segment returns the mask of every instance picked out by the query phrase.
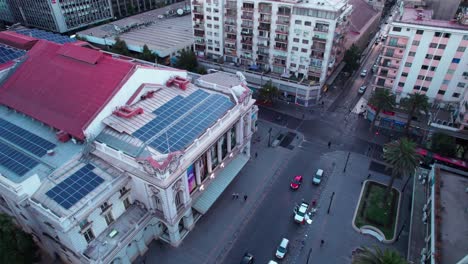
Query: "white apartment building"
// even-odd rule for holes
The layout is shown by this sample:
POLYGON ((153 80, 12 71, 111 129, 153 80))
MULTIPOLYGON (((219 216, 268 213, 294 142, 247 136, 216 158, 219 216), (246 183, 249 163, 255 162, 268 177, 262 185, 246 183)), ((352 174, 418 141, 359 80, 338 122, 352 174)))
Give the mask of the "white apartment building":
POLYGON ((441 106, 451 105, 460 110, 455 115, 452 124, 459 123, 461 130, 468 125, 465 105, 468 100, 468 25, 455 21, 438 20, 432 19, 432 10, 420 7, 406 6, 402 5, 393 22, 379 59, 374 83, 375 87, 391 89, 397 96, 397 100, 411 93, 419 92, 427 95, 432 101, 441 106))
POLYGON ((293 75, 298 79, 310 80, 310 85, 322 85, 341 60, 344 54, 344 48, 345 38, 349 23, 347 19, 353 8, 346 1, 328 0, 283 1, 210 0, 195 0, 191 1, 195 42, 195 49, 198 56, 202 58, 230 63, 256 70, 270 71, 274 74, 287 78, 293 75))
POLYGON ((0 212, 11 215, 25 231, 31 233, 39 245, 52 256, 58 256, 66 263, 130 263, 148 249, 147 245, 155 238, 177 246, 237 174, 250 158, 250 140, 256 129, 257 109, 242 75, 235 76, 224 73, 216 73, 218 82, 201 79, 195 84, 189 82, 187 72, 170 68, 158 68, 122 59, 97 51, 70 44, 61 45, 39 39, 26 55, 3 70, 0 94, 0 212), (53 74, 58 66, 62 74, 53 74))

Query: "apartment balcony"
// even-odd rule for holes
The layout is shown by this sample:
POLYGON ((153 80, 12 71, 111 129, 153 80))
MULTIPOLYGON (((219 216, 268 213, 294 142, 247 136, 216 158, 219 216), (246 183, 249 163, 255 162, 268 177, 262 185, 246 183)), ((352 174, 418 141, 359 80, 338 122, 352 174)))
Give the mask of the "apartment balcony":
POLYGON ((276 14, 277 16, 286 17, 290 17, 291 15, 291 13, 289 12, 282 12, 278 11, 276 14))
POLYGON ((246 36, 252 36, 253 34, 253 32, 249 31, 241 31, 241 35, 246 36))
POLYGON ((195 46, 195 50, 200 51, 204 51, 206 47, 206 45, 204 44, 200 44, 196 43, 195 46))
POLYGON ((269 45, 269 43, 267 42, 259 42, 258 41, 257 46, 262 47, 268 47, 269 45))
POLYGON ((241 7, 241 10, 245 12, 254 12, 254 8, 252 7, 241 7))
POLYGON ((203 4, 203 2, 201 1, 192 1, 192 5, 195 6, 202 6, 203 4))
POLYGON ((312 39, 313 41, 322 42, 326 43, 327 41, 327 39, 325 38, 320 37, 316 36, 313 36, 312 39))
POLYGON ((278 60, 282 60, 286 61, 287 60, 287 56, 280 55, 276 54, 273 54, 273 58, 278 60))
POLYGON ((225 42, 230 43, 235 43, 238 41, 234 38, 225 38, 225 42))
POLYGON ((315 31, 319 32, 328 33, 329 29, 327 28, 319 27, 315 27, 314 30, 315 31))
POLYGON ((242 14, 241 17, 241 19, 253 21, 253 16, 252 15, 242 14))
POLYGON ((288 35, 289 33, 287 29, 277 29, 276 28, 275 33, 279 34, 288 35))
POLYGON ((395 58, 401 59, 403 58, 403 54, 399 54, 393 53, 385 52, 381 55, 384 57, 395 58))
POLYGON ((389 43, 384 44, 385 46, 395 48, 393 47, 400 48, 406 48, 406 44, 393 43, 387 42, 389 43))
POLYGON ((373 85, 377 88, 382 88, 391 90, 393 88, 391 86, 387 86, 383 84, 377 83, 373 85))
POLYGON ((274 49, 277 50, 287 52, 287 47, 279 47, 275 46, 274 49))
POLYGON ((260 17, 258 20, 259 22, 264 23, 271 23, 271 18, 265 17, 260 17))
POLYGON ((231 33, 235 35, 236 35, 237 31, 237 28, 235 27, 225 27, 224 31, 227 33, 231 33))
POLYGON ((242 28, 246 28, 253 29, 253 24, 248 24, 242 23, 241 26, 242 28))
POLYGON ((203 31, 195 31, 194 36, 197 37, 204 37, 205 36, 205 32, 203 31))
POLYGON ((272 64, 279 67, 286 67, 286 63, 274 61, 272 64))
POLYGON ((203 9, 201 8, 194 8, 192 11, 193 14, 203 15, 203 9))
POLYGON ((258 26, 258 30, 263 31, 270 31, 270 27, 268 26, 260 26, 262 25, 258 26))
POLYGON ((275 40, 277 42, 284 43, 288 43, 288 39, 287 38, 285 39, 276 37, 275 40))
POLYGON ((378 65, 385 68, 395 69, 399 69, 399 65, 396 65, 388 62, 388 63, 383 62, 379 64, 378 65))
POLYGON ((225 20, 224 25, 235 26, 236 26, 237 22, 235 21, 226 21, 225 20))
MULTIPOLYGON (((323 47, 315 45, 312 45, 311 48, 312 51, 325 51, 325 44, 323 47)), ((335 47, 334 45, 333 48, 335 47)))
POLYGON ((235 12, 226 12, 225 15, 226 18, 232 18, 237 19, 237 13, 235 12))
POLYGON ((259 13, 262 14, 270 14, 272 13, 272 9, 271 7, 269 8, 264 8, 260 7, 258 10, 259 13))
POLYGON ((230 56, 237 56, 237 51, 235 50, 225 50, 224 54, 230 56))
POLYGON ((290 20, 277 20, 276 23, 280 25, 289 25, 290 24, 290 20))
POLYGON ((323 54, 319 55, 321 54, 313 54, 309 57, 316 59, 323 60, 324 59, 324 55, 323 54))
POLYGON ((248 55, 242 54, 240 56, 241 59, 250 60, 252 60, 252 57, 248 55))
POLYGON ((269 56, 269 52, 266 50, 258 50, 257 53, 258 55, 265 56, 269 56))

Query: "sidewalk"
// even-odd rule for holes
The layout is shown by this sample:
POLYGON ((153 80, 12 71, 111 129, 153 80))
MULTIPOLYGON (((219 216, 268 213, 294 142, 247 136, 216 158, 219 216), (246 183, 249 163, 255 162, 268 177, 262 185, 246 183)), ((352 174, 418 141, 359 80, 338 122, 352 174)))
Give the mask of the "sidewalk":
MULTIPOLYGON (((205 215, 200 218, 193 229, 178 248, 174 248, 158 240, 151 243, 146 255, 137 259, 134 263, 159 263, 176 264, 222 263, 224 258, 251 217, 261 203, 265 192, 283 169, 285 164, 298 153, 297 148, 291 150, 280 147, 268 148, 268 131, 272 127, 272 137, 281 131, 289 131, 288 129, 263 121, 258 122, 258 131, 253 137, 252 142, 251 159, 205 215), (232 193, 239 193, 239 199, 232 199, 232 193), (248 195, 247 201, 243 200, 243 195, 248 195)), ((298 143, 297 139, 291 143, 298 143)), ((304 137, 299 136, 299 141, 304 137)))

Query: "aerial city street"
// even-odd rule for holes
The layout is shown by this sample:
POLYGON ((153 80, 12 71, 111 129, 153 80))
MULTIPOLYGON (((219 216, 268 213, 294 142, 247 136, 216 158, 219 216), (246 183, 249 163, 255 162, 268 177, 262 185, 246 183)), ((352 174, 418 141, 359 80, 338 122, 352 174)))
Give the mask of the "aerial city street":
POLYGON ((0 3, 0 263, 225 264, 281 263, 302 264, 468 264, 468 1, 455 0, 111 0, 79 1, 17 0, 0 3))

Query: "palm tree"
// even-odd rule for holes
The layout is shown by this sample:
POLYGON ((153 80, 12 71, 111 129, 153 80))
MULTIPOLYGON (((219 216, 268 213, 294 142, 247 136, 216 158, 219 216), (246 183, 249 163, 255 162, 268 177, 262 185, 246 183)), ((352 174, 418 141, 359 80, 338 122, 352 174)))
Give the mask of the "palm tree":
POLYGON ((357 250, 359 251, 353 258, 352 264, 407 264, 407 261, 397 252, 387 249, 383 250, 375 246, 374 245, 373 249, 366 247, 361 247, 357 250))
POLYGON ((277 97, 279 93, 279 91, 277 87, 273 85, 272 81, 270 80, 266 83, 265 83, 259 91, 260 98, 266 102, 273 102, 277 97))
POLYGON ((411 94, 407 97, 402 99, 401 102, 402 107, 407 111, 408 115, 408 120, 405 129, 405 133, 408 137, 409 131, 412 119, 415 115, 417 115, 422 111, 426 114, 428 113, 429 109, 429 103, 428 98, 425 94, 417 93, 413 93, 415 94, 411 94))
POLYGON ((388 186, 385 196, 384 201, 388 198, 388 194, 389 194, 392 188, 396 176, 401 175, 405 175, 409 174, 408 177, 414 172, 419 163, 419 156, 416 152, 416 145, 417 144, 406 138, 402 138, 388 143, 384 146, 384 159, 392 168, 392 172, 391 179, 388 186))
POLYGON ((390 111, 393 109, 395 102, 395 96, 387 89, 376 89, 369 101, 369 102, 372 106, 376 108, 376 112, 373 120, 370 127, 370 131, 372 131, 375 125, 375 123, 381 111, 384 110, 390 111))

